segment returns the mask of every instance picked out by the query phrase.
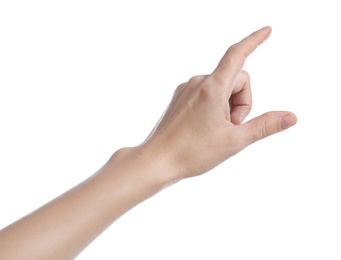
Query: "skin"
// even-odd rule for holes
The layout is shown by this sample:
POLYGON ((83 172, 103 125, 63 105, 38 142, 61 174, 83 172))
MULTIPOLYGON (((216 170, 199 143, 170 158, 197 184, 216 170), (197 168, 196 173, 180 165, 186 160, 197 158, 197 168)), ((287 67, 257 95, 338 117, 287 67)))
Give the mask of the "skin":
POLYGON ((136 147, 123 148, 114 153, 104 166, 86 180, 30 214, 6 227, 0 231, 0 259, 73 259, 88 245, 117 219, 133 207, 165 188, 183 179, 203 174, 242 150, 249 145, 268 136, 282 131, 296 124, 297 119, 293 113, 285 111, 268 112, 245 123, 242 123, 251 110, 252 100, 249 75, 242 68, 247 57, 262 43, 269 37, 272 28, 266 27, 255 32, 229 48, 217 66, 211 74, 192 77, 189 81, 178 86, 171 102, 165 113, 146 140, 136 147))

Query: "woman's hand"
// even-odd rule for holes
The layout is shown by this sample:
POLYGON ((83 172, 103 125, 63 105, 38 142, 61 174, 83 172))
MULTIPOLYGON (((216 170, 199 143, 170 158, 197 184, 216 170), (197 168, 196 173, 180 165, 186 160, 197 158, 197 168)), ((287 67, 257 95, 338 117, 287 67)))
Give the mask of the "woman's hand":
POLYGON ((294 114, 284 111, 268 112, 243 124, 242 123, 251 110, 252 99, 249 76, 247 72, 242 70, 246 58, 262 43, 268 38, 271 32, 271 27, 266 27, 253 33, 239 42, 231 46, 221 60, 216 68, 210 75, 194 76, 187 82, 179 85, 168 108, 146 141, 138 148, 144 155, 146 150, 150 158, 152 153, 155 159, 162 158, 163 166, 168 167, 171 179, 176 180, 201 174, 208 171, 240 151, 247 146, 259 140, 293 126, 297 120, 294 114))
POLYGON ((116 152, 108 162, 92 176, 48 203, 8 226, 0 230, 0 259, 73 259, 92 241, 117 219, 130 209, 161 190, 166 186, 177 180, 198 175, 204 173, 238 152, 253 142, 292 126, 296 123, 296 117, 290 112, 270 112, 241 125, 251 108, 251 92, 248 74, 241 70, 247 56, 270 35, 271 29, 267 27, 254 33, 240 42, 230 47, 213 73, 205 76, 196 76, 178 87, 168 109, 146 141, 138 147, 122 149, 116 152))

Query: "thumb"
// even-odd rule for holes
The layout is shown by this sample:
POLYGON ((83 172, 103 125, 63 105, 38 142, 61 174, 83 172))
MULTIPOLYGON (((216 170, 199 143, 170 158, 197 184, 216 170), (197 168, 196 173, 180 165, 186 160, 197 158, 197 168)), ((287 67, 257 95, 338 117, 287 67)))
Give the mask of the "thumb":
POLYGON ((249 145, 257 141, 284 130, 296 124, 297 120, 296 116, 293 113, 285 111, 275 111, 271 112, 268 112, 245 123, 239 126, 240 128, 239 133, 243 135, 241 140, 245 140, 245 146, 249 145))

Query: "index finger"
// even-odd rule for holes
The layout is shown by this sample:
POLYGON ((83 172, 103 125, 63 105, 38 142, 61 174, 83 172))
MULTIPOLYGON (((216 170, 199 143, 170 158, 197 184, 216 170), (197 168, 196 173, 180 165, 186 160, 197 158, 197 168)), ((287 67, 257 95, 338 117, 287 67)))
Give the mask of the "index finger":
POLYGON ((271 27, 268 26, 254 32, 239 42, 229 47, 227 51, 221 60, 216 68, 211 75, 211 76, 215 78, 221 82, 228 82, 235 79, 242 69, 246 59, 253 51, 270 36, 271 32, 271 27))

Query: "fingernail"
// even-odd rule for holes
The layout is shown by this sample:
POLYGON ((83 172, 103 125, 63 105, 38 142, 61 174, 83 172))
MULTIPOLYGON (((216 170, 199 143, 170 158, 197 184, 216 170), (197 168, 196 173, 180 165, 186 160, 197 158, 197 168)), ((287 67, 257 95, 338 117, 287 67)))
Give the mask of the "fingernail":
POLYGON ((291 114, 286 114, 288 115, 283 116, 281 120, 281 129, 284 130, 295 125, 297 121, 297 119, 295 115, 291 114))
POLYGON ((270 26, 266 26, 261 29, 262 30, 268 30, 272 31, 272 28, 270 26))

